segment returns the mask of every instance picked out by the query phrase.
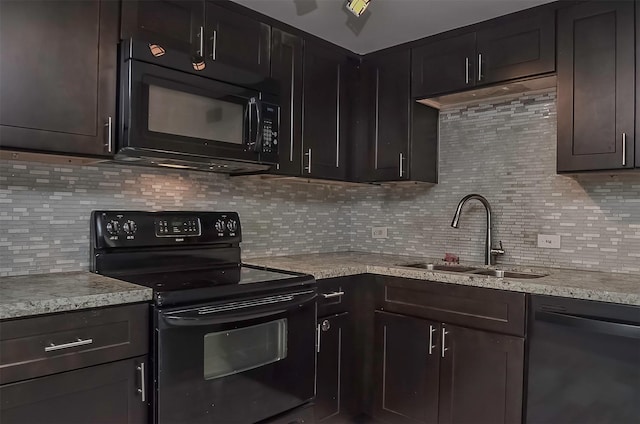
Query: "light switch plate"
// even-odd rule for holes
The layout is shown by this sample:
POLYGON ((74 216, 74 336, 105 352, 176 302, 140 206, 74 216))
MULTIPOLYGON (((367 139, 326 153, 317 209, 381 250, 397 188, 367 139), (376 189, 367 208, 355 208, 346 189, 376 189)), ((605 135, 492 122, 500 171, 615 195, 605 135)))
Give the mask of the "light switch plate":
POLYGON ((561 235, 550 235, 538 234, 538 247, 542 248, 557 249, 561 248, 561 235))
POLYGON ((388 238, 388 227, 372 227, 372 238, 380 238, 384 239, 388 238))

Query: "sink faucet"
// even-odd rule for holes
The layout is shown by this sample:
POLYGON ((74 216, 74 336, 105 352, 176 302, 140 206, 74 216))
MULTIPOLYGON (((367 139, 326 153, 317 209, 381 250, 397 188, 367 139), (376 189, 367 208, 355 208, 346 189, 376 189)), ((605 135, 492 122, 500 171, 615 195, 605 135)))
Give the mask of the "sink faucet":
POLYGON ((485 253, 485 265, 493 265, 495 261, 495 256, 505 254, 502 244, 500 240, 500 249, 492 248, 492 239, 491 216, 491 208, 487 199, 481 195, 475 194, 469 194, 461 199, 458 205, 454 216, 451 225, 454 228, 459 228, 459 221, 463 206, 468 200, 475 199, 481 202, 484 206, 486 210, 486 230, 485 253))

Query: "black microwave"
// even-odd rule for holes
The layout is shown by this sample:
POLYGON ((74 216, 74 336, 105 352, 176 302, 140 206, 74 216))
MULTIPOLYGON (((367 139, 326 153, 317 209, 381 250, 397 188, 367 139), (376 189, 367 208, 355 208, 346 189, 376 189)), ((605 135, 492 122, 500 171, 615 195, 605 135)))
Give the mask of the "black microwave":
POLYGON ((218 64, 197 63, 186 52, 166 50, 159 46, 141 41, 130 40, 121 44, 119 120, 116 160, 152 165, 230 173, 243 173, 267 170, 278 162, 278 140, 280 116, 277 93, 278 87, 275 81, 218 64))

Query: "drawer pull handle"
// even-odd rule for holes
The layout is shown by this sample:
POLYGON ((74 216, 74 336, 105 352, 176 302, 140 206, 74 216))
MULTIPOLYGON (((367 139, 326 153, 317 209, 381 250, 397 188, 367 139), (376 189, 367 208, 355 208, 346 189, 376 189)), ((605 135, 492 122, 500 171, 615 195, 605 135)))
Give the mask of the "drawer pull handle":
POLYGON ((328 299, 342 296, 346 293, 343 291, 336 291, 338 292, 327 293, 323 293, 321 294, 324 299, 328 299))
POLYGON ((92 344, 94 339, 87 339, 83 340, 78 337, 77 341, 56 345, 51 342, 49 346, 45 346, 44 351, 47 352, 55 351, 74 347, 92 344))

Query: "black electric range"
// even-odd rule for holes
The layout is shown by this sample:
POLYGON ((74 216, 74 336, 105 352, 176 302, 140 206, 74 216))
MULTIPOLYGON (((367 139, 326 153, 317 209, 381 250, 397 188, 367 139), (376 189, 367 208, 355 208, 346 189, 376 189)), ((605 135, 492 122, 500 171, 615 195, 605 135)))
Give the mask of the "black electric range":
POLYGON ((308 275, 242 265, 240 254, 242 233, 239 215, 234 212, 171 212, 93 211, 91 219, 91 270, 102 275, 153 288, 153 385, 152 414, 156 423, 188 422, 193 423, 219 422, 245 424, 258 422, 304 405, 314 397, 316 321, 316 289, 314 277, 308 275))

